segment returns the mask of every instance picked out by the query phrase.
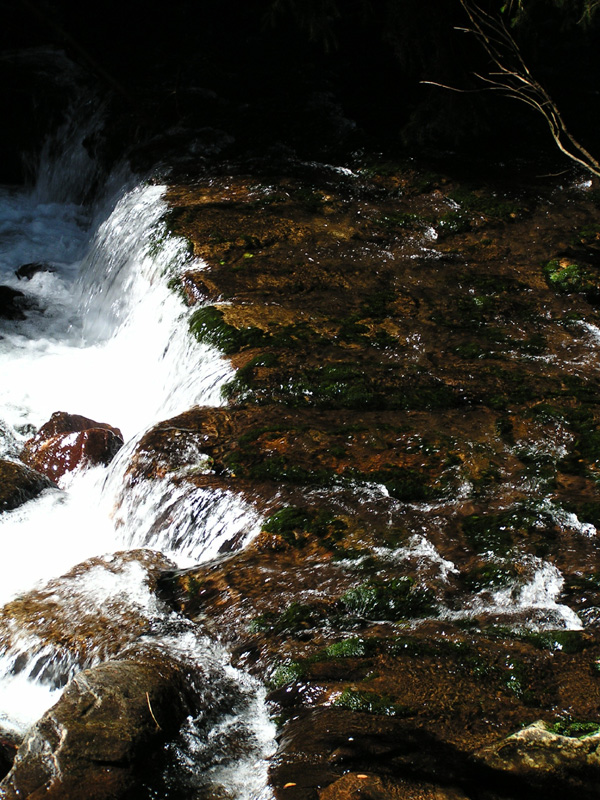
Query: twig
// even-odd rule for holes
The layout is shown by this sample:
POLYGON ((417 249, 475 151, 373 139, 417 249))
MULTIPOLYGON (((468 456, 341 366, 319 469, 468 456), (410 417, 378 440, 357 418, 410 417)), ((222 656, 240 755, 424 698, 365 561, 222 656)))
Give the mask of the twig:
POLYGON ((161 730, 161 727, 156 718, 153 711, 150 700, 149 695, 149 694, 146 690, 146 696, 148 708, 150 712, 151 716, 154 721, 156 725, 158 730, 161 730))

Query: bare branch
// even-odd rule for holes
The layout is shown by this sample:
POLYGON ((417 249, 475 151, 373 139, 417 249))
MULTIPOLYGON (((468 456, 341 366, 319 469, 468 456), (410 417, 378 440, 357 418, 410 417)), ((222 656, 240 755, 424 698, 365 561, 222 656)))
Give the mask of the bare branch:
MULTIPOLYGON (((472 26, 459 29, 475 36, 487 54, 493 66, 485 76, 474 73, 485 85, 486 90, 503 92, 507 97, 517 100, 533 108, 545 118, 557 147, 568 157, 588 170, 596 176, 600 176, 600 164, 569 132, 555 103, 545 89, 532 75, 517 44, 502 18, 497 18, 480 7, 475 0, 459 0, 472 26)), ((456 91, 461 90, 432 82, 426 82, 456 91)), ((600 4, 600 0, 594 0, 593 6, 600 4)))

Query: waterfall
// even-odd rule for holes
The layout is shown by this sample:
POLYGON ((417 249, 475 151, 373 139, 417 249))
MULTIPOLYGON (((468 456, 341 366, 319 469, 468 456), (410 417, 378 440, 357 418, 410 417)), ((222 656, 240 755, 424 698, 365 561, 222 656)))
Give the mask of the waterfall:
MULTIPOLYGON (((183 498, 165 481, 146 484, 129 497, 123 490, 123 475, 135 443, 150 425, 193 406, 220 404, 220 388, 233 372, 217 351, 191 339, 186 319, 190 312, 168 287, 169 280, 190 264, 192 258, 184 241, 168 236, 165 223, 164 187, 136 181, 118 170, 123 186, 117 194, 112 187, 94 209, 80 205, 81 176, 90 181, 95 169, 73 127, 66 126, 66 156, 61 164, 50 164, 53 146, 45 147, 38 185, 31 191, 0 188, 0 284, 26 293, 28 309, 24 320, 0 320, 0 458, 16 459, 24 441, 57 410, 80 414, 121 428, 126 445, 109 468, 97 467, 63 477, 59 489, 48 489, 38 498, 0 516, 3 556, 0 562, 0 602, 6 603, 33 589, 51 592, 54 599, 66 590, 58 577, 71 570, 65 602, 59 611, 68 626, 88 612, 108 619, 116 601, 123 603, 143 628, 153 628, 153 644, 213 664, 214 681, 238 688, 236 735, 243 729, 248 742, 245 754, 233 760, 209 753, 195 720, 190 720, 174 750, 174 759, 193 773, 192 765, 201 757, 204 767, 212 763, 222 785, 246 786, 237 796, 258 797, 266 785, 264 758, 272 748, 273 731, 265 712, 263 691, 256 681, 228 666, 227 654, 213 643, 196 637, 191 645, 189 626, 183 626, 184 640, 172 634, 174 615, 148 589, 148 569, 113 553, 140 547, 163 552, 174 567, 215 556, 221 543, 243 533, 248 538, 259 528, 260 518, 243 501, 215 491, 190 490, 183 498), (45 265, 29 281, 18 280, 15 269, 31 262, 45 265), (73 566, 92 558, 92 566, 79 575, 73 566), (167 508, 170 524, 156 523, 167 508), (121 492, 121 511, 114 516, 115 501, 121 492)), ((56 700, 64 683, 82 666, 91 666, 107 654, 99 650, 80 662, 70 654, 52 647, 12 619, 6 634, 9 642, 0 658, 0 727, 22 732, 56 700)), ((233 725, 230 717, 214 722, 225 729, 233 725)))

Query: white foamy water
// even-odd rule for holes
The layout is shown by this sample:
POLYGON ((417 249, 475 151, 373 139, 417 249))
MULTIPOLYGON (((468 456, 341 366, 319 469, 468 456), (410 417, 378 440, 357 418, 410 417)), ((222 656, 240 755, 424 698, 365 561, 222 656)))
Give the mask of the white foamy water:
MULTIPOLYGON (((75 565, 101 554, 142 547, 161 551, 181 566, 216 555, 224 543, 240 545, 255 533, 260 519, 248 506, 231 494, 173 484, 172 478, 138 484, 129 498, 122 480, 137 439, 149 426, 196 405, 220 404, 220 388, 233 372, 217 351, 196 342, 188 333, 188 310, 167 283, 192 261, 185 242, 165 235, 163 186, 140 186, 126 192, 93 223, 85 210, 77 205, 44 202, 44 192, 0 191, 0 283, 28 294, 26 320, 0 320, 0 457, 16 458, 24 441, 57 410, 78 414, 121 428, 127 444, 109 468, 97 467, 63 477, 59 488, 46 490, 38 498, 0 516, 0 605, 38 586, 43 592, 75 565), (44 262, 51 270, 37 273, 30 281, 16 279, 15 269, 30 262, 44 262)), ((0 727, 23 733, 57 698, 60 684, 103 654, 101 641, 91 660, 57 647, 11 620, 9 649, 0 656, 0 727)), ((119 604, 154 629, 153 641, 173 651, 187 646, 160 633, 173 616, 145 586, 143 570, 134 564, 118 574, 95 567, 64 583, 72 601, 65 603, 63 624, 68 628, 71 610, 74 618, 107 619, 119 604)), ((265 757, 273 741, 260 688, 251 681, 235 722, 228 717, 214 723, 221 732, 231 729, 253 742, 239 758, 220 763, 218 783, 259 787, 238 796, 258 797, 266 785, 265 757)), ((192 762, 205 754, 196 720, 189 720, 186 744, 176 758, 192 762)), ((204 456, 189 446, 184 471, 202 470, 204 456)), ((223 665, 215 680, 233 684, 223 665)), ((56 178, 47 173, 44 185, 51 186, 56 178)), ((234 677, 239 684, 249 680, 240 673, 234 677)))
POLYGON ((453 612, 448 615, 450 619, 460 619, 475 616, 495 617, 507 624, 515 624, 541 629, 556 629, 579 630, 583 628, 582 621, 575 612, 566 605, 559 602, 565 579, 557 567, 537 557, 528 555, 521 559, 520 566, 523 576, 520 582, 494 591, 483 590, 476 595, 473 601, 457 612, 453 612))

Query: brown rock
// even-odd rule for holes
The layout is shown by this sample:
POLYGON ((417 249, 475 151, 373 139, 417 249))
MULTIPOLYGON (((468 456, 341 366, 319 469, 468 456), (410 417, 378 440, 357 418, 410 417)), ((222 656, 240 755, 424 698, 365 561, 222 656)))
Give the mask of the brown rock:
POLYGON ((150 631, 152 612, 146 607, 143 594, 139 602, 135 602, 135 594, 146 587, 151 594, 155 591, 157 579, 162 572, 173 568, 174 564, 159 553, 149 550, 134 550, 92 558, 76 566, 64 575, 7 603, 0 611, 0 651, 22 655, 23 637, 26 643, 26 665, 35 664, 36 674, 48 682, 63 686, 73 670, 87 667, 101 659, 115 658, 128 645, 150 631), (89 588, 95 582, 104 587, 98 598, 94 597, 89 588), (130 594, 129 602, 124 602, 125 586, 130 594))
POLYGON ((22 458, 27 464, 56 481, 64 475, 80 467, 100 464, 107 465, 114 457, 123 444, 123 440, 109 430, 100 428, 92 428, 78 433, 59 434, 37 445, 30 445, 22 454, 22 458))
POLYGON ((178 665, 163 656, 159 659, 149 656, 139 660, 128 659, 108 662, 78 674, 67 687, 58 702, 31 728, 18 752, 12 769, 0 784, 0 794, 5 799, 33 800, 41 797, 64 800, 114 800, 131 796, 132 786, 143 785, 166 738, 175 734, 192 709, 185 677, 178 665))
POLYGON ((83 431, 90 429, 105 429, 111 431, 122 440, 123 436, 119 429, 108 424, 96 421, 81 415, 67 413, 58 411, 52 414, 50 419, 46 424, 42 425, 33 439, 37 442, 48 439, 58 434, 69 433, 83 431))
POLYGON ((123 438, 120 430, 105 423, 99 423, 86 417, 59 412, 55 412, 49 421, 42 426, 34 437, 26 442, 21 457, 24 462, 38 471, 56 481, 66 473, 81 467, 109 463, 123 444, 123 438))
POLYGON ((486 763, 495 768, 527 780, 533 784, 550 780, 556 786, 563 785, 566 797, 571 791, 581 797, 596 796, 600 789, 600 734, 579 737, 560 735, 551 731, 543 721, 537 721, 482 752, 486 763))
POLYGON ((390 780, 373 774, 352 772, 343 776, 319 792, 319 800, 467 800, 467 796, 460 789, 435 787, 419 783, 390 780))
POLYGON ((45 476, 22 464, 10 461, 0 460, 0 513, 15 508, 36 496, 45 489, 55 485, 45 476))

